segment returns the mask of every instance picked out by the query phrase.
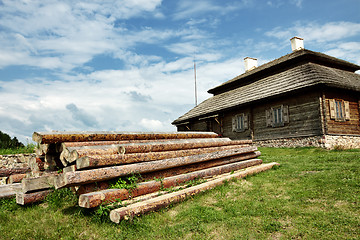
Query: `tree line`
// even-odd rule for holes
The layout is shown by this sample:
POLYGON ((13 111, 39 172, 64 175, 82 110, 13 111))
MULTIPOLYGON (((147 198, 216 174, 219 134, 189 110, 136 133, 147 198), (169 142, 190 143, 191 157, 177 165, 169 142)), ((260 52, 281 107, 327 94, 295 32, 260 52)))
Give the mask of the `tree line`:
POLYGON ((24 145, 20 142, 19 141, 16 137, 11 138, 8 134, 4 133, 1 130, 0 133, 0 149, 15 149, 20 147, 24 147, 24 145))

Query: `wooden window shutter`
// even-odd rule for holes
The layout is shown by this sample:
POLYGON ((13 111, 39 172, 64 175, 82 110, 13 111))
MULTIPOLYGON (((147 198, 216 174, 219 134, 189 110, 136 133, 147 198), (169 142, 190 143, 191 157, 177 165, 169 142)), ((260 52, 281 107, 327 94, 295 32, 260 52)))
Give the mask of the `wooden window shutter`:
POLYGON ((243 114, 244 124, 244 129, 249 129, 249 114, 243 114))
POLYGON ((285 123, 289 123, 289 109, 288 105, 284 105, 283 107, 282 105, 283 118, 283 122, 285 123))
POLYGON ((344 101, 345 114, 345 118, 346 120, 350 120, 350 108, 349 101, 344 101))
POLYGON ((268 127, 272 126, 272 109, 268 109, 265 111, 266 115, 266 126, 268 127))
POLYGON ((334 119, 336 118, 335 105, 335 99, 329 99, 330 115, 330 119, 334 119))
POLYGON ((238 117, 234 116, 232 118, 232 131, 235 132, 236 131, 236 127, 237 123, 236 125, 237 118, 238 117))

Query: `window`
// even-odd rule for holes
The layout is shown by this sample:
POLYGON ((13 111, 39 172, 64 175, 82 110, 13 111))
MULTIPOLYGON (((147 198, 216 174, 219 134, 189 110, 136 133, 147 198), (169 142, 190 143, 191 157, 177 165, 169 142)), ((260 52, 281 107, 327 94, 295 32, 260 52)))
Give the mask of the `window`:
POLYGON ((232 120, 232 130, 235 132, 242 132, 249 128, 248 119, 248 114, 246 114, 242 113, 242 114, 235 115, 232 120))
POLYGON ((330 119, 334 119, 336 121, 343 121, 350 120, 350 109, 349 102, 347 101, 342 100, 338 99, 329 99, 330 111, 330 119))
POLYGON ((266 110, 266 126, 271 127, 277 127, 284 126, 286 122, 287 124, 289 121, 289 115, 288 106, 284 105, 279 105, 281 106, 275 106, 271 108, 266 110))

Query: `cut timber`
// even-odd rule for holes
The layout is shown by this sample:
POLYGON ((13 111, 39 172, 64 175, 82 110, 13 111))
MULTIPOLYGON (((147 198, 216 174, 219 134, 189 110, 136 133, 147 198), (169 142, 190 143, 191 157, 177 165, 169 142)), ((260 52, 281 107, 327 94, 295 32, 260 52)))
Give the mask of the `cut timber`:
POLYGON ((30 193, 26 193, 18 192, 16 194, 16 200, 17 204, 24 205, 41 201, 45 199, 48 194, 52 192, 52 190, 46 190, 42 191, 30 193))
POLYGON ((175 192, 167 194, 147 200, 130 205, 126 207, 122 207, 118 209, 115 209, 110 212, 110 218, 112 222, 118 223, 125 218, 129 218, 165 207, 171 204, 179 202, 183 200, 187 197, 209 189, 211 189, 222 184, 226 181, 236 178, 243 178, 247 176, 271 169, 274 165, 280 165, 277 163, 271 163, 267 164, 264 164, 257 166, 241 171, 236 172, 232 174, 201 184, 185 189, 175 192))
MULTIPOLYGON (((141 180, 144 181, 158 179, 187 173, 196 171, 227 164, 256 158, 262 154, 258 151, 255 152, 249 153, 218 159, 204 162, 203 162, 172 168, 153 172, 145 173, 141 175, 141 180)), ((97 191, 104 190, 109 188, 109 183, 107 180, 102 182, 98 182, 81 185, 76 192, 78 195, 91 192, 97 191)))
POLYGON ((31 169, 27 167, 25 168, 0 168, 0 177, 7 177, 14 174, 21 174, 31 171, 31 169))
POLYGON ((172 141, 161 143, 156 143, 128 144, 120 145, 120 148, 124 149, 123 151, 128 154, 131 153, 142 153, 153 152, 170 151, 190 149, 203 148, 217 147, 233 145, 242 145, 249 144, 244 141, 239 140, 237 141, 233 141, 223 140, 219 138, 217 142, 212 139, 209 139, 213 141, 206 141, 207 139, 203 139, 204 141, 198 141, 200 140, 193 141, 187 140, 176 142, 177 141, 172 141))
MULTIPOLYGON (((120 141, 101 141, 81 142, 65 142, 61 143, 61 150, 60 152, 67 148, 91 148, 96 146, 109 145, 127 144, 130 143, 144 143, 149 142, 149 140, 124 140, 120 141)), ((167 141, 170 139, 153 139, 155 140, 150 140, 153 142, 160 142, 167 141)))
POLYGON ((134 173, 144 173, 186 165, 194 163, 201 162, 218 159, 220 158, 238 155, 242 154, 256 151, 258 149, 254 146, 249 146, 238 149, 222 151, 189 156, 147 162, 102 168, 95 169, 82 171, 69 172, 61 175, 57 177, 55 183, 55 187, 58 188, 69 186, 79 185, 92 182, 103 181, 111 179, 118 177, 125 176, 134 173))
POLYGON ((10 198, 16 195, 16 189, 17 189, 22 186, 21 185, 20 183, 16 183, 12 184, 0 185, 0 199, 5 198, 10 198))
POLYGON ((116 200, 122 200, 127 199, 130 197, 134 197, 158 191, 162 188, 166 188, 173 187, 192 180, 199 178, 204 178, 229 172, 261 164, 263 160, 257 159, 253 159, 251 160, 243 161, 220 166, 193 172, 185 174, 177 175, 170 177, 165 178, 160 181, 153 181, 145 182, 138 184, 136 188, 130 192, 126 189, 110 189, 102 191, 85 194, 80 195, 79 200, 79 206, 87 208, 91 208, 99 206, 102 202, 113 202, 116 200))
POLYGON ((44 157, 31 157, 29 160, 29 167, 31 168, 31 172, 37 172, 46 170, 44 168, 44 157))
POLYGON ((110 183, 106 181, 102 181, 104 182, 98 182, 86 184, 82 185, 77 188, 76 193, 78 195, 84 194, 96 191, 100 191, 102 190, 109 189, 110 185, 110 183))
POLYGON ((239 155, 222 158, 203 162, 196 163, 188 165, 157 171, 142 174, 141 177, 143 181, 157 179, 173 176, 176 175, 183 174, 200 170, 232 163, 256 158, 260 156, 261 155, 260 151, 254 151, 256 152, 247 153, 239 155))
POLYGON ((8 181, 8 184, 19 183, 23 180, 21 179, 23 179, 28 175, 25 173, 21 174, 16 174, 10 175, 7 181, 8 181))
POLYGON ((55 173, 50 175, 31 178, 24 178, 21 183, 23 193, 26 193, 34 191, 43 190, 48 189, 54 186, 55 173))
POLYGON ((233 145, 229 146, 215 147, 181 150, 175 151, 156 152, 142 153, 122 154, 100 155, 94 155, 86 156, 82 158, 76 160, 76 165, 77 169, 82 169, 98 167, 110 166, 123 164, 153 161, 172 158, 178 157, 182 157, 201 154, 221 151, 235 149, 240 149, 244 147, 241 145, 233 145))
POLYGON ((143 153, 152 152, 169 151, 189 149, 200 148, 215 147, 229 145, 235 145, 248 144, 247 141, 232 141, 228 138, 204 138, 202 139, 178 139, 167 141, 148 141, 144 143, 135 143, 117 144, 109 145, 91 146, 87 146, 80 148, 67 148, 67 151, 72 153, 66 159, 70 162, 72 162, 79 158, 90 155, 122 154, 127 153, 143 153))
POLYGON ((196 138, 213 138, 218 137, 218 134, 209 132, 132 132, 104 131, 94 132, 90 132, 87 131, 83 132, 33 132, 33 140, 38 143, 47 143, 70 142, 76 142, 99 141, 109 141, 132 140, 141 140, 164 139, 173 139, 196 138))

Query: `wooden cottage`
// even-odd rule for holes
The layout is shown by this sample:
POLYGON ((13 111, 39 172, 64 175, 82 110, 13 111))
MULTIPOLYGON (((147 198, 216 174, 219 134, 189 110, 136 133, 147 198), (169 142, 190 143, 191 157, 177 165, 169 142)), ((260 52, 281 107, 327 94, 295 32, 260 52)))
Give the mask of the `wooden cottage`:
POLYGON ((214 95, 171 123, 177 126, 178 131, 213 131, 223 136, 233 139, 251 139, 260 145, 271 146, 319 146, 329 148, 339 147, 354 148, 360 147, 360 75, 355 73, 360 67, 355 64, 317 52, 304 49, 302 39, 296 37, 291 40, 293 52, 263 65, 257 67, 257 59, 245 58, 245 66, 246 72, 218 86, 207 91, 214 95))

